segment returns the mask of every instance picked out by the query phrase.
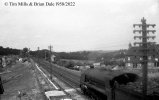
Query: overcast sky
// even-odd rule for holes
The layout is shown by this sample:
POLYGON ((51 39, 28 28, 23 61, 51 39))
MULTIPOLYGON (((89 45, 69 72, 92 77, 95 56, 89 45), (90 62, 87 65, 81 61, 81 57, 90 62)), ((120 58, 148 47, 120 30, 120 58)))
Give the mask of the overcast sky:
POLYGON ((48 49, 49 44, 53 45, 53 51, 68 51, 91 50, 113 50, 124 49, 128 48, 128 44, 134 42, 133 37, 134 36, 133 31, 133 24, 141 23, 141 18, 144 17, 147 19, 147 23, 154 24, 158 25, 155 28, 157 32, 156 33, 157 39, 156 37, 156 42, 159 43, 159 0, 0 0, 0 46, 16 48, 21 49, 25 47, 31 48, 31 50, 36 50, 38 46, 42 49, 48 49), (17 2, 24 1, 28 2, 31 1, 43 2, 47 1, 51 2, 64 1, 70 2, 69 1, 77 3, 72 7, 42 6, 44 7, 34 6, 31 7, 27 6, 22 7, 18 6, 5 6, 4 3, 7 2, 17 2))

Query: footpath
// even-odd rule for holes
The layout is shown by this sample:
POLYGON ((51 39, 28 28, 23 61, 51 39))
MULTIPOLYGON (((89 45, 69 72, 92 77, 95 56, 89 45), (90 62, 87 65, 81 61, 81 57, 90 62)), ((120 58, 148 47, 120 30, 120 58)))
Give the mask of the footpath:
POLYGON ((23 63, 18 61, 13 65, 9 68, 5 68, 7 69, 5 71, 0 73, 0 77, 1 76, 4 89, 5 92, 1 95, 1 99, 0 100, 46 100, 46 98, 44 94, 44 92, 40 84, 39 75, 36 70, 34 64, 27 61, 23 63))

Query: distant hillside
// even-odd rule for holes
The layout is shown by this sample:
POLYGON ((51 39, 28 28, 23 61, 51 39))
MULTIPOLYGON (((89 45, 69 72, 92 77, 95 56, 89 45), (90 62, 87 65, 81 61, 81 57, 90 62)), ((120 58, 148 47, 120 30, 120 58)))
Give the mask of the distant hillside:
MULTIPOLYGON (((79 60, 90 60, 99 61, 103 59, 110 59, 114 57, 118 57, 117 58, 121 57, 121 50, 113 50, 105 51, 101 50, 98 50, 94 51, 85 51, 69 52, 52 52, 54 53, 51 53, 55 55, 57 59, 64 59, 79 60)), ((47 50, 41 50, 37 51, 33 51, 29 54, 43 58, 49 59, 49 51, 47 50)))
POLYGON ((88 51, 91 52, 102 53, 106 53, 118 51, 119 50, 91 50, 93 51, 88 51))
POLYGON ((96 50, 98 51, 88 51, 90 52, 88 56, 88 59, 93 60, 98 60, 102 58, 104 54, 105 55, 106 55, 110 53, 115 52, 114 50, 105 51, 101 50, 96 50))

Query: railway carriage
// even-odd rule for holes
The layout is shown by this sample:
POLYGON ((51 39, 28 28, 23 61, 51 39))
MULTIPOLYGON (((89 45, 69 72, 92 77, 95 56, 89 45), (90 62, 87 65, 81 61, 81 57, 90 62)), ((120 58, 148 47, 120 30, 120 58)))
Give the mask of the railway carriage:
MULTIPOLYGON (((138 81, 141 79, 137 74, 133 73, 129 73, 120 71, 116 71, 100 69, 90 69, 81 74, 80 83, 80 87, 84 94, 93 96, 96 100, 139 100, 143 99, 142 93, 138 91, 134 91, 133 89, 129 89, 127 86, 128 83, 133 83, 138 81)), ((159 100, 159 96, 157 95, 153 95, 151 94, 146 96, 146 100, 159 100)))

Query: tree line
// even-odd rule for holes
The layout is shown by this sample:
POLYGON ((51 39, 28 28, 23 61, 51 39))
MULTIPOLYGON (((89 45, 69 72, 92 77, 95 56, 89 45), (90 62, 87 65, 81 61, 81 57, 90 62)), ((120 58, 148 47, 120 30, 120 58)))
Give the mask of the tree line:
POLYGON ((1 46, 0 47, 0 54, 1 56, 8 55, 19 55, 20 54, 20 50, 19 49, 15 49, 9 48, 10 47, 5 48, 1 46))
MULTIPOLYGON (((55 55, 57 60, 60 59, 68 59, 72 60, 70 59, 79 60, 92 60, 102 62, 107 65, 115 64, 118 63, 114 60, 116 59, 123 58, 125 57, 125 53, 123 53, 127 51, 125 50, 119 50, 117 51, 110 52, 96 51, 85 51, 69 52, 51 52, 51 54, 55 55)), ((29 56, 41 58, 48 60, 50 59, 50 51, 46 49, 41 50, 31 51, 27 48, 26 47, 21 50, 17 49, 13 49, 8 47, 6 48, 2 48, 4 47, 0 46, 0 55, 20 55, 22 57, 29 57, 29 56)))

